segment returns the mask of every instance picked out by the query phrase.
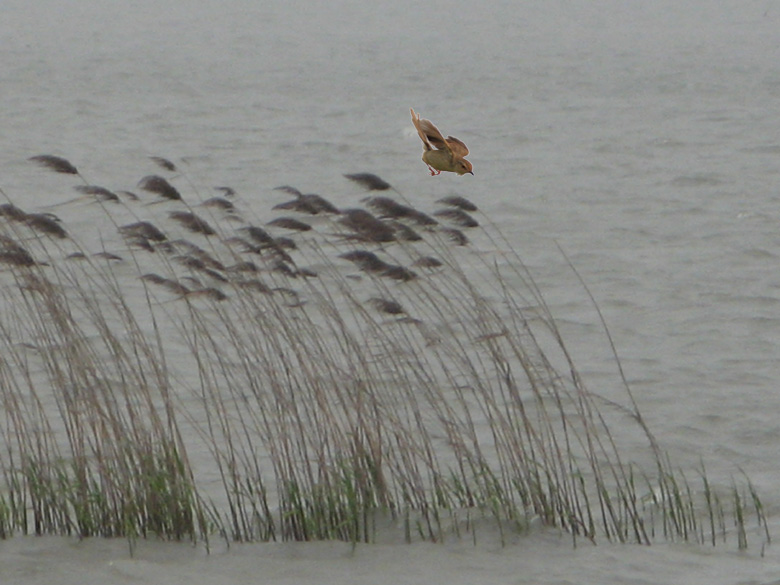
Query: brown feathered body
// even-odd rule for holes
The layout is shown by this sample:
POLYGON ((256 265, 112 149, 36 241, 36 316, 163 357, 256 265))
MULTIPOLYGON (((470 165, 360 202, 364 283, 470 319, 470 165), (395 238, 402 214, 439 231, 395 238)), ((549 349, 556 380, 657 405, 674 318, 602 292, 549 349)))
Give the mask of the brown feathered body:
POLYGON ((470 152, 465 144, 453 136, 444 137, 435 125, 427 119, 423 119, 411 108, 410 110, 413 123, 423 143, 424 150, 422 160, 428 165, 431 175, 438 175, 443 171, 454 172, 460 175, 468 173, 474 175, 472 164, 464 158, 470 152))

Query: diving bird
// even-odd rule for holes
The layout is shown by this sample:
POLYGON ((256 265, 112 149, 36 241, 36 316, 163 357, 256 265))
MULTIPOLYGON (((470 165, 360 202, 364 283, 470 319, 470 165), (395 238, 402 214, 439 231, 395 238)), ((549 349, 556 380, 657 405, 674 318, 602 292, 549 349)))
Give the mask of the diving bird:
POLYGON ((433 123, 426 119, 422 119, 414 110, 410 108, 412 121, 423 143, 424 149, 422 159, 427 165, 432 176, 437 175, 444 171, 454 172, 460 175, 468 173, 473 175, 472 164, 464 158, 470 152, 465 144, 454 136, 449 136, 445 139, 433 123))

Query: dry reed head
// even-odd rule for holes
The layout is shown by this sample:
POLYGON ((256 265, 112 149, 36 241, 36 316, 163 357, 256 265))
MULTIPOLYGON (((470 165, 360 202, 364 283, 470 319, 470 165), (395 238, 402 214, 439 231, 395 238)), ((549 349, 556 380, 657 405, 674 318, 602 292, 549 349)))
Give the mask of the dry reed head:
POLYGON ((144 190, 161 196, 166 199, 173 200, 182 200, 182 197, 178 190, 164 178, 158 175, 149 175, 142 178, 138 183, 138 187, 144 190))
POLYGON ((26 225, 35 231, 61 239, 69 237, 66 231, 62 226, 59 219, 51 214, 32 213, 26 215, 25 220, 26 225))
POLYGON ((131 201, 137 201, 140 199, 137 194, 134 193, 130 191, 124 190, 119 190, 118 193, 122 195, 126 198, 131 201))
POLYGON ((360 209, 347 209, 342 212, 342 217, 337 221, 354 232, 359 238, 367 241, 380 242, 390 242, 395 241, 395 230, 390 226, 378 219, 366 210, 360 209))
POLYGON ((264 260, 273 264, 280 263, 291 266, 295 266, 295 261, 285 250, 282 246, 277 244, 273 246, 263 249, 262 254, 261 254, 264 260))
POLYGON ((28 267, 36 265, 37 263, 28 251, 22 247, 17 245, 11 246, 7 246, 0 243, 0 263, 18 267, 28 267))
POLYGON ((148 157, 159 166, 164 169, 173 172, 177 172, 178 170, 174 163, 169 160, 162 157, 153 156, 148 157))
POLYGON ((292 193, 296 195, 295 199, 275 205, 273 209, 291 210, 303 213, 314 215, 322 213, 338 214, 339 210, 331 203, 323 197, 317 194, 303 194, 295 188, 288 186, 276 187, 276 189, 292 193))
POLYGON ((27 213, 22 210, 15 205, 11 203, 7 203, 0 205, 0 216, 4 216, 10 220, 18 222, 24 221, 27 217, 27 213))
POLYGON ((369 197, 366 201, 366 205, 381 217, 388 218, 401 218, 408 217, 413 210, 408 206, 399 203, 389 197, 379 196, 369 197))
POLYGON ((426 227, 432 226, 438 223, 435 219, 428 215, 407 205, 401 204, 388 197, 380 197, 371 197, 367 199, 366 204, 384 218, 405 219, 409 220, 418 225, 426 227))
POLYGON ((241 261, 229 266, 226 266, 225 271, 232 273, 256 273, 260 271, 259 267, 253 262, 249 261, 241 261))
POLYGON ((437 202, 441 203, 461 209, 467 212, 475 212, 478 210, 477 206, 467 199, 461 196, 451 195, 438 199, 437 202))
POLYGON ((308 231, 312 229, 312 226, 306 223, 296 219, 287 217, 279 217, 265 224, 272 226, 279 227, 295 231, 308 231))
POLYGON ((412 209, 407 218, 417 224, 421 226, 429 227, 437 225, 439 223, 429 215, 423 212, 416 210, 412 209))
POLYGON ((399 265, 388 265, 385 269, 380 272, 380 275, 386 277, 396 280, 407 282, 417 278, 417 274, 413 271, 399 265))
POLYGON ((225 264, 210 254, 210 253, 195 245, 191 244, 188 248, 190 254, 203 262, 205 266, 215 270, 222 271, 226 270, 225 264))
POLYGON ((189 288, 174 280, 154 273, 149 273, 141 276, 142 280, 147 281, 160 286, 172 293, 178 296, 183 296, 188 294, 191 292, 189 288))
POLYGON ((221 191, 224 195, 226 197, 233 197, 237 194, 236 193, 234 189, 228 186, 218 186, 213 188, 216 190, 221 191))
POLYGON ((296 268, 294 268, 294 263, 285 261, 284 259, 275 259, 269 264, 269 269, 273 272, 283 275, 290 278, 295 278, 298 276, 298 272, 296 268))
POLYGON ((455 244, 459 246, 464 246, 468 245, 469 241, 468 237, 460 230, 455 228, 441 228, 441 233, 449 240, 455 244))
POLYGON ((317 194, 312 193, 303 195, 301 199, 311 208, 316 210, 317 213, 339 214, 340 210, 328 200, 317 194))
POLYGON ((295 241, 291 238, 283 236, 278 237, 274 238, 275 247, 287 250, 296 250, 298 247, 295 241))
POLYGON ((64 158, 52 155, 37 155, 29 158, 29 160, 34 162, 58 173, 78 175, 79 174, 77 168, 64 158))
POLYGON ((98 201, 104 201, 119 202, 119 196, 115 193, 103 187, 95 185, 78 185, 73 188, 82 194, 94 196, 98 201))
POLYGON ((367 302, 370 304, 378 311, 384 313, 392 315, 397 315, 404 314, 405 312, 401 304, 396 301, 384 298, 374 297, 367 302))
POLYGON ((343 176, 369 190, 375 190, 382 191, 392 189, 391 185, 376 175, 371 173, 367 173, 362 173, 346 174, 343 176))
POLYGON ((436 258, 429 256, 424 256, 419 258, 412 263, 412 266, 423 268, 429 268, 429 269, 441 267, 443 265, 442 261, 436 258))
POLYGON ((317 209, 311 206, 301 198, 297 198, 292 200, 280 203, 273 206, 273 210, 281 210, 296 211, 302 213, 312 214, 313 215, 319 213, 317 209))
POLYGON ((142 236, 134 235, 124 236, 124 242, 131 248, 136 248, 152 253, 153 253, 157 250, 150 240, 142 236))
POLYGON ((120 234, 127 238, 139 237, 150 241, 161 242, 167 240, 167 236, 158 228, 150 222, 146 221, 142 221, 125 225, 120 227, 119 230, 120 234))
POLYGON ((232 285, 240 289, 263 294, 269 294, 273 291, 267 285, 258 279, 249 279, 245 280, 241 279, 232 282, 232 285))
POLYGON ((148 273, 141 276, 141 279, 152 283, 160 285, 164 283, 167 279, 155 273, 148 273))
POLYGON ((245 239, 239 236, 232 236, 224 239, 222 243, 231 248, 236 249, 240 252, 261 254, 263 250, 260 246, 251 243, 245 239))
MULTIPOLYGON (((124 260, 121 256, 107 251, 104 251, 91 254, 91 257, 103 260, 116 262, 120 262, 124 260)), ((65 258, 67 260, 84 260, 88 258, 87 254, 79 251, 68 254, 65 258)))
POLYGON ((289 194, 294 195, 297 197, 300 197, 304 194, 300 190, 295 187, 288 185, 284 185, 273 188, 277 190, 285 192, 289 194))
POLYGON ((276 246, 275 240, 267 231, 260 227, 252 225, 240 228, 239 232, 244 230, 253 241, 262 246, 276 246))
POLYGON ((289 249, 293 250, 297 247, 295 243, 292 239, 283 237, 274 238, 263 229, 256 226, 247 226, 239 229, 245 232, 257 243, 257 245, 238 236, 233 236, 225 239, 223 243, 230 247, 246 253, 253 253, 264 257, 282 261, 292 265, 296 263, 284 249, 289 249))
POLYGON ((217 301, 219 302, 224 301, 229 298, 225 293, 218 289, 213 287, 206 287, 196 290, 192 290, 186 294, 187 298, 206 298, 213 301, 217 301))
POLYGON ((417 276, 414 272, 399 265, 390 264, 380 259, 375 253, 363 250, 355 250, 341 254, 340 257, 355 264, 360 270, 371 273, 374 273, 394 279, 404 281, 408 281, 413 279, 417 276))
POLYGON ((479 222, 466 212, 458 208, 453 208, 451 209, 445 209, 434 211, 434 215, 445 219, 463 228, 474 228, 479 226, 479 222))
POLYGON ((208 236, 216 234, 216 232, 209 223, 192 212, 182 211, 169 211, 169 216, 190 231, 208 236))
POLYGON ((391 220, 387 221, 387 225, 393 229, 397 240, 404 242, 420 242, 423 238, 419 233, 410 227, 399 221, 391 220))
POLYGON ((363 250, 356 250, 344 253, 338 256, 357 265, 359 269, 368 272, 375 272, 380 273, 389 268, 389 265, 378 257, 375 253, 363 250))
POLYGON ((93 257, 109 261, 123 261, 124 259, 120 256, 107 251, 103 251, 92 254, 93 257))
POLYGON ((235 211, 235 207, 234 203, 224 198, 220 197, 212 197, 203 202, 201 205, 205 207, 209 207, 229 212, 235 211))
POLYGON ((172 258, 173 261, 193 271, 198 272, 220 282, 228 282, 227 278, 216 270, 208 267, 202 259, 192 256, 179 255, 172 258))

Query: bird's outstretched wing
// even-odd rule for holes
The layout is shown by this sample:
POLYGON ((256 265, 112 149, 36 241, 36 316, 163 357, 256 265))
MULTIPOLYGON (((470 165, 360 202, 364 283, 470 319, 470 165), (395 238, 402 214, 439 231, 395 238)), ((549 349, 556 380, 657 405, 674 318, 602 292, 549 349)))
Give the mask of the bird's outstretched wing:
POLYGON ((413 123, 415 126, 426 150, 430 150, 434 149, 441 150, 451 150, 448 145, 446 140, 433 123, 426 119, 421 119, 419 115, 410 108, 413 123))
POLYGON ((448 136, 446 139, 447 144, 454 157, 458 158, 462 158, 469 154, 469 150, 465 144, 460 140, 452 136, 448 136))

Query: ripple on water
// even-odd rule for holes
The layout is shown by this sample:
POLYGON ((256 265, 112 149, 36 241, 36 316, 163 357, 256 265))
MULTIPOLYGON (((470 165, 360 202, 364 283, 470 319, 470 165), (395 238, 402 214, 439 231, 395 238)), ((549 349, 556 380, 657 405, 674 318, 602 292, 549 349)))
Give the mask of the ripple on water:
POLYGON ((676 187, 709 187, 722 185, 725 182, 721 175, 717 173, 697 173, 693 174, 679 175, 671 180, 671 184, 676 187))

